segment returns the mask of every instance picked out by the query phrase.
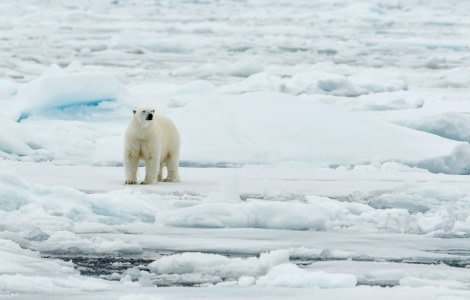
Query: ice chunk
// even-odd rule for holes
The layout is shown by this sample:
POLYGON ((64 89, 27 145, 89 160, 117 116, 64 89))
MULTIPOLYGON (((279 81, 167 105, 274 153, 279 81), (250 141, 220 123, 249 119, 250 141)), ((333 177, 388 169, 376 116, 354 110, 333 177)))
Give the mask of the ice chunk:
POLYGON ((210 202, 221 202, 236 203, 241 201, 241 199, 238 190, 238 179, 234 176, 227 176, 222 182, 218 192, 212 193, 208 196, 207 201, 210 202))
POLYGON ((116 99, 120 91, 120 85, 115 77, 105 73, 93 72, 67 73, 53 70, 52 74, 46 74, 35 80, 29 83, 20 90, 19 96, 22 112, 18 119, 20 121, 26 118, 32 113, 46 110, 52 108, 62 110, 69 110, 75 107, 86 106, 95 106, 104 101, 111 101, 116 99))
POLYGON ((18 155, 22 156, 31 154, 33 152, 31 148, 25 141, 25 132, 13 122, 7 119, 0 118, 0 126, 2 129, 0 132, 0 152, 3 152, 7 154, 11 154, 18 155))
POLYGON ((18 91, 18 85, 11 81, 3 79, 0 79, 0 101, 4 100, 1 98, 8 98, 15 95, 18 91))
POLYGON ((413 166, 418 166, 440 172, 461 172, 470 166, 466 155, 453 154, 459 145, 463 150, 467 145, 426 133, 368 118, 358 114, 342 110, 310 100, 278 93, 257 92, 234 96, 209 96, 197 97, 173 116, 185 140, 185 146, 182 150, 182 156, 191 161, 219 162, 224 161, 229 157, 232 162, 245 163, 273 163, 287 161, 298 161, 322 164, 357 164, 371 161, 379 155, 382 161, 396 161, 413 166), (441 163, 442 157, 452 156, 449 162, 441 163), (207 128, 211 128, 211 135, 206 134, 207 128))
POLYGON ((156 223, 164 224, 168 226, 183 227, 222 228, 226 227, 231 228, 260 228, 279 229, 302 230, 324 230, 326 227, 326 219, 316 205, 311 205, 303 203, 289 203, 261 201, 249 201, 251 202, 231 203, 217 203, 207 202, 184 208, 178 209, 171 211, 158 212, 155 217, 156 223))
POLYGON ((326 273, 322 271, 312 272, 302 269, 293 264, 288 263, 275 266, 264 276, 260 277, 256 282, 256 286, 275 287, 306 288, 310 288, 317 287, 326 289, 333 288, 351 288, 356 286, 357 280, 355 276, 350 274, 332 273, 326 273))
POLYGON ((244 259, 242 258, 231 258, 216 254, 198 253, 184 253, 171 255, 162 257, 148 266, 152 272, 162 274, 187 274, 196 273, 206 275, 216 276, 222 278, 240 280, 246 284, 251 281, 250 277, 255 277, 266 274, 273 266, 289 262, 289 254, 287 250, 277 250, 266 253, 262 253, 259 258, 253 257, 244 259))

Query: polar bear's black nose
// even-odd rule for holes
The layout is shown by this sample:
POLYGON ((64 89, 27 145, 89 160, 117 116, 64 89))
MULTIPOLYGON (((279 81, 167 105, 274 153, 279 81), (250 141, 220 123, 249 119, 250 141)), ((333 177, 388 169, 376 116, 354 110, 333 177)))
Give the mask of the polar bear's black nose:
POLYGON ((146 118, 146 120, 153 120, 153 114, 148 114, 146 118))

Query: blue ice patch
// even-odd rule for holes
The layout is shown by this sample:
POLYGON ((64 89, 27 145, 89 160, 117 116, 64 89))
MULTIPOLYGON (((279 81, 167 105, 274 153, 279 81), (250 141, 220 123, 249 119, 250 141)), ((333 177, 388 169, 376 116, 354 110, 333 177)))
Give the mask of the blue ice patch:
POLYGON ((371 7, 370 10, 371 12, 382 15, 385 15, 385 11, 382 10, 377 7, 371 7))
POLYGON ((239 163, 227 162, 208 162, 188 161, 184 161, 184 160, 179 162, 179 166, 181 167, 190 168, 239 168, 243 167, 243 164, 239 163))
POLYGON ((34 115, 39 115, 47 118, 54 119, 75 119, 79 117, 84 118, 88 113, 95 112, 98 110, 105 110, 99 108, 100 104, 107 102, 112 102, 117 99, 100 99, 89 101, 68 103, 54 106, 44 107, 36 109, 29 111, 22 112, 16 121, 19 123, 28 118, 34 115))
POLYGON ((440 49, 447 50, 458 51, 462 50, 463 47, 459 45, 425 45, 426 49, 432 51, 440 49))
POLYGON ((21 114, 16 121, 18 123, 19 123, 24 120, 28 118, 30 115, 30 113, 26 112, 22 112, 21 114))
POLYGON ((80 109, 86 107, 97 107, 100 103, 105 102, 109 102, 115 100, 113 99, 106 99, 102 100, 96 100, 84 102, 79 102, 64 104, 56 106, 51 107, 51 108, 61 110, 69 110, 80 109))

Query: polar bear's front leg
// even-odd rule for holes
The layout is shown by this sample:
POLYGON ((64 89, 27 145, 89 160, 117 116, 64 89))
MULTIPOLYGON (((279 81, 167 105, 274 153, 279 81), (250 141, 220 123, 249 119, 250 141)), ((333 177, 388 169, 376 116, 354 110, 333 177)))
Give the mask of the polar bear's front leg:
POLYGON ((130 153, 129 153, 125 155, 124 160, 125 175, 126 177, 125 184, 136 184, 137 182, 137 171, 139 162, 139 158, 136 156, 134 156, 130 153))
POLYGON ((146 170, 145 180, 141 183, 144 184, 155 184, 159 175, 160 167, 160 161, 159 157, 152 157, 145 160, 146 170))

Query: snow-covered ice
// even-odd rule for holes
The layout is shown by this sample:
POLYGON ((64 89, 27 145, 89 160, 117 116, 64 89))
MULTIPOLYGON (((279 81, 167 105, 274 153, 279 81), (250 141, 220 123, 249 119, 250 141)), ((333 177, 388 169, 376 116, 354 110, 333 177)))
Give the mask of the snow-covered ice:
POLYGON ((470 295, 470 145, 470 83, 469 4, 464 1, 335 1, 67 1, 26 1, 0 3, 0 159, 0 299, 195 299, 309 299, 313 295, 323 299, 468 299, 470 295), (182 135, 181 182, 142 186, 125 186, 122 159, 123 133, 135 107, 151 107, 174 120, 182 135))

